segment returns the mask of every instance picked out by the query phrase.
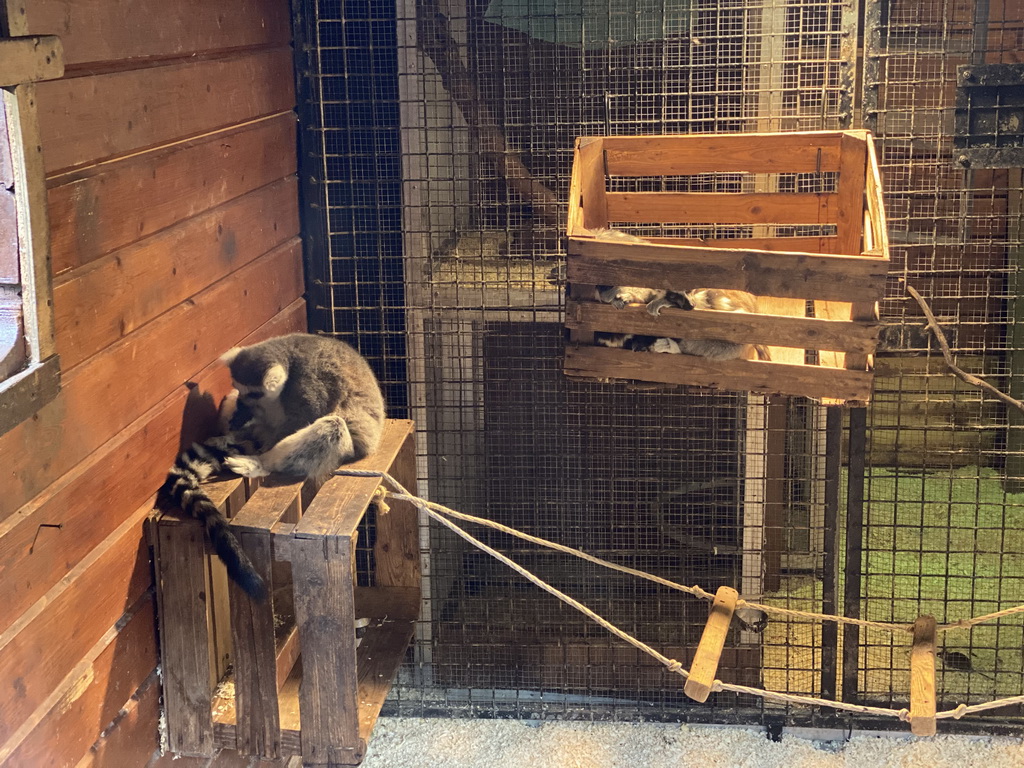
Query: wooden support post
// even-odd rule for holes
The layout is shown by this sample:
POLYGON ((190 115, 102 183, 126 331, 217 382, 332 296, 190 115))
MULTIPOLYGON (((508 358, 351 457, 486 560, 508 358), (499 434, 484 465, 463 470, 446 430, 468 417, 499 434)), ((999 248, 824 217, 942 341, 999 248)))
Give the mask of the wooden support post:
MULTIPOLYGON (((377 505, 378 512, 376 523, 377 536, 375 544, 376 581, 379 586, 410 587, 420 588, 418 509, 411 503, 392 499, 389 503, 377 505)), ((407 432, 391 467, 391 474, 413 495, 417 494, 415 443, 412 432, 407 432)))
MULTIPOLYGON (((352 536, 319 536, 308 538, 297 535, 294 541, 293 560, 296 620, 302 645, 302 682, 299 695, 303 763, 315 765, 354 765, 359 763, 365 751, 365 743, 359 734, 354 596, 350 579, 354 545, 352 536)), ((356 484, 362 478, 351 478, 345 485, 356 484)))
POLYGON ((717 590, 710 614, 696 652, 684 690, 686 695, 699 702, 705 702, 710 694, 738 597, 737 590, 723 585, 717 590))
POLYGON ((236 735, 238 751, 271 759, 280 756, 281 728, 279 714, 277 665, 273 603, 273 556, 270 530, 260 531, 235 530, 242 547, 256 571, 268 586, 268 596, 264 602, 255 602, 234 582, 229 585, 231 623, 234 648, 237 725, 236 735))
POLYGON ((166 520, 157 526, 158 557, 161 564, 162 616, 161 629, 164 696, 171 751, 182 754, 211 756, 216 752, 211 710, 212 692, 209 648, 211 641, 208 619, 206 552, 206 532, 198 521, 186 520, 171 522, 166 520))
POLYGON ((933 736, 936 732, 936 688, 935 673, 936 651, 935 645, 936 621, 934 617, 924 614, 915 621, 913 629, 913 645, 911 656, 910 722, 912 733, 918 736, 933 736))

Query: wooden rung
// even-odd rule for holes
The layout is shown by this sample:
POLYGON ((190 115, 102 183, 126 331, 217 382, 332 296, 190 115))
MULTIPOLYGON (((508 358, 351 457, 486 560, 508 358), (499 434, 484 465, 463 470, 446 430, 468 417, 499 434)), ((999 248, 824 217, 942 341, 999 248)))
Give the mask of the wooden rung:
POLYGON ((699 356, 645 353, 602 347, 570 347, 565 350, 564 372, 567 376, 591 379, 616 379, 702 386, 735 391, 749 391, 767 394, 787 394, 857 401, 870 401, 872 374, 866 371, 845 370, 818 366, 744 360, 710 360, 699 356))
POLYGON ((601 138, 609 175, 634 176, 663 176, 705 173, 779 173, 835 171, 839 169, 839 133, 776 133, 764 134, 657 136, 614 136, 601 138))
POLYGON ((699 702, 705 702, 709 696, 715 678, 729 628, 738 597, 737 590, 722 585, 717 591, 710 614, 696 652, 684 690, 685 695, 699 702))
POLYGON ((936 683, 935 679, 936 657, 935 639, 936 631, 936 621, 933 616, 923 615, 916 620, 913 627, 913 645, 911 656, 910 722, 912 733, 918 736, 931 736, 936 734, 936 683))
POLYGON ((767 252, 738 248, 710 248, 615 242, 590 238, 570 238, 567 277, 571 284, 602 285, 653 286, 686 292, 696 286, 744 290, 759 296, 840 301, 875 301, 883 293, 888 273, 888 260, 874 257, 785 252, 767 252))
POLYGON ((723 224, 835 224, 838 219, 839 196, 834 193, 747 193, 685 192, 618 192, 605 194, 608 221, 619 222, 674 224, 718 223, 723 224))
POLYGON ((565 325, 571 330, 631 333, 678 338, 710 338, 743 343, 759 343, 773 346, 825 350, 849 351, 871 354, 877 346, 880 326, 872 321, 850 321, 850 304, 837 302, 828 309, 836 311, 810 318, 768 314, 753 314, 703 310, 664 309, 658 317, 653 316, 642 306, 628 306, 620 310, 611 305, 592 302, 579 302, 571 299, 566 302, 565 325), (846 319, 840 319, 843 306, 846 311, 846 319))

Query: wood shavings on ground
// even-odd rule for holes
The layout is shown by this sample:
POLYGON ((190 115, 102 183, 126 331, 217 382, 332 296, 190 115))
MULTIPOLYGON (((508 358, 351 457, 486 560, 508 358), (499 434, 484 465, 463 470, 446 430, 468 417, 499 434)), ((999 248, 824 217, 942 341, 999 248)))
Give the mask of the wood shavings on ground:
POLYGON ((942 736, 918 741, 904 736, 855 736, 845 743, 815 742, 788 736, 778 743, 768 740, 763 731, 729 728, 646 723, 642 724, 549 722, 538 725, 508 720, 389 718, 378 720, 363 768, 411 768, 418 765, 434 768, 921 768, 1017 768, 1024 765, 1024 741, 1012 737, 942 736))

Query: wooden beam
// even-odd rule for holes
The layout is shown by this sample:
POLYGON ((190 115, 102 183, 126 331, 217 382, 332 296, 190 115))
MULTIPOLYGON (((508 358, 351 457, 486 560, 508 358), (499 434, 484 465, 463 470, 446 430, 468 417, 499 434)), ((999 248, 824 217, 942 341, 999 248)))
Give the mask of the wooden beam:
POLYGON ((851 135, 842 135, 840 143, 840 162, 838 186, 837 223, 838 254, 857 255, 864 251, 862 234, 863 220, 865 209, 865 183, 867 168, 867 153, 865 140, 851 135))
POLYGON ((604 159, 601 141, 578 142, 578 157, 580 168, 579 205, 582 212, 582 225, 588 229, 607 227, 609 221, 605 180, 604 159))
MULTIPOLYGON (((359 708, 356 689, 357 667, 354 600, 351 581, 352 539, 347 536, 309 537, 296 536, 292 563, 294 583, 296 620, 302 644, 302 683, 299 693, 303 763, 318 765, 359 763, 367 744, 358 731, 359 708)), ((321 491, 321 495, 330 487, 328 482, 321 491)))
POLYGON ((613 192, 606 195, 608 221, 668 224, 820 224, 835 223, 838 218, 839 198, 835 193, 736 193, 690 192, 613 192))
POLYGON ((201 522, 189 520, 175 522, 164 520, 157 523, 155 556, 161 576, 161 654, 164 671, 164 701, 171 751, 185 754, 212 755, 216 752, 213 737, 211 665, 208 651, 211 641, 206 593, 206 534, 201 522))
POLYGON ((936 651, 935 643, 936 621, 933 616, 923 615, 915 621, 913 629, 913 642, 910 665, 911 681, 910 700, 910 721, 912 733, 918 736, 933 736, 936 732, 936 694, 935 673, 936 651))
MULTIPOLYGON (((418 588, 420 584, 419 512, 412 503, 390 499, 386 502, 390 508, 387 512, 380 512, 380 505, 376 516, 375 567, 376 584, 382 587, 401 587, 418 588)), ((381 448, 377 453, 383 452, 382 462, 390 455, 390 472, 411 494, 416 495, 416 463, 414 426, 411 421, 390 420, 386 425, 381 448)))
POLYGON ((296 127, 294 113, 290 111, 251 123, 228 128, 196 139, 163 147, 79 171, 51 178, 48 195, 53 273, 57 276, 261 187, 294 174, 297 166, 295 143, 296 127))
POLYGON ((292 109, 295 102, 293 60, 290 46, 268 50, 242 53, 233 56, 39 83, 37 97, 47 175, 51 175, 171 142, 196 136, 231 125, 292 109))
POLYGON ((828 397, 846 400, 865 401, 870 400, 872 377, 870 373, 813 366, 742 360, 712 361, 697 356, 644 353, 601 347, 567 347, 564 371, 569 376, 603 379, 607 378, 702 386, 725 390, 750 391, 768 394, 790 394, 811 397, 828 397))
POLYGON ((836 236, 826 236, 822 237, 780 237, 746 238, 708 238, 702 239, 692 238, 654 237, 645 238, 654 244, 677 245, 708 248, 737 248, 773 252, 800 252, 834 254, 838 253, 836 236))
POLYGON ((0 747, 0 763, 7 768, 36 768, 40 766, 72 766, 88 754, 100 731, 117 718, 121 709, 137 689, 147 681, 158 663, 152 594, 148 594, 133 605, 92 646, 79 650, 83 656, 13 737, 0 747))
POLYGON ((684 686, 684 693, 692 699, 702 703, 706 701, 712 689, 722 652, 738 597, 737 591, 731 587, 723 586, 718 588, 716 595, 693 661, 690 668, 690 674, 684 686))
POLYGON ((26 5, 28 27, 34 34, 59 31, 65 47, 67 66, 81 68, 87 64, 93 72, 101 64, 126 60, 137 66, 139 61, 176 57, 190 57, 196 54, 246 47, 289 44, 291 38, 288 8, 279 3, 262 0, 233 0, 231 7, 231 23, 225 23, 226 8, 201 0, 176 0, 172 5, 160 0, 111 0, 101 3, 85 4, 71 0, 33 0, 26 5))
POLYGON ((64 76, 64 58, 62 41, 56 36, 31 36, 0 39, 0 87, 12 87, 24 83, 55 79, 64 76))
POLYGON ((603 138, 609 176, 664 176, 709 173, 808 173, 838 170, 840 133, 835 132, 763 134, 608 137, 603 138))
POLYGON ((767 296, 840 301, 875 301, 883 293, 888 269, 888 260, 873 257, 774 252, 739 249, 725 249, 604 242, 591 238, 570 238, 567 270, 569 282, 593 285, 628 285, 653 286, 682 291, 690 290, 695 286, 744 290, 759 296, 767 296))
POLYGON ((20 728, 82 658, 83 650, 93 646, 124 613, 125 607, 134 605, 153 581, 142 528, 152 506, 146 504, 123 523, 46 594, 25 612, 0 636, 0 681, 18 681, 19 695, 0 697, 0 744, 5 742, 20 728))
MULTIPOLYGON (((133 766, 146 765, 159 746, 158 741, 161 687, 158 674, 155 670, 125 705, 77 765, 76 768, 117 768, 121 766, 133 766)), ((178 768, 186 768, 179 764, 178 768)))
POLYGON ((83 270, 75 270, 58 279, 54 288, 54 310, 58 349, 65 371, 137 330, 141 326, 265 254, 298 248, 297 186, 294 177, 270 185, 95 261, 83 270))
POLYGON ((872 353, 876 349, 880 328, 877 323, 842 321, 828 319, 700 310, 665 309, 657 318, 649 314, 644 306, 628 306, 620 310, 610 305, 593 302, 578 302, 570 299, 566 303, 566 327, 572 329, 650 335, 674 338, 711 338, 744 343, 768 344, 773 346, 805 349, 848 350, 872 353))
POLYGON ((241 753, 276 759, 280 754, 281 727, 279 718, 277 661, 273 596, 273 559, 270 531, 266 529, 261 531, 243 530, 236 533, 242 547, 257 573, 263 578, 268 590, 267 599, 262 602, 253 601, 232 581, 229 586, 231 625, 233 642, 235 695, 237 719, 236 747, 241 753))

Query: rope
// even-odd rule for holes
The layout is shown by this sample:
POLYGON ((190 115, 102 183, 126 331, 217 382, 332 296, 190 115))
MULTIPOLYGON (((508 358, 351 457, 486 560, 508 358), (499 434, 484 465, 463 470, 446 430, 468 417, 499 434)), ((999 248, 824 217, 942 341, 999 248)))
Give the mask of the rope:
MULTIPOLYGON (((609 562, 575 549, 523 533, 498 523, 459 512, 411 494, 397 480, 386 472, 350 469, 334 471, 335 476, 379 477, 396 490, 384 491, 383 495, 411 503, 428 516, 446 527, 458 536, 495 558, 540 588, 586 616, 615 636, 654 658, 669 671, 688 679, 689 673, 679 661, 667 657, 602 617, 591 609, 548 583, 505 555, 495 550, 445 517, 447 516, 483 525, 527 541, 559 551, 617 571, 643 578, 706 600, 713 600, 715 596, 697 585, 689 587, 634 569, 609 562)), ((773 691, 728 683, 715 679, 712 686, 713 692, 726 691, 754 696, 782 703, 824 707, 909 721, 909 710, 874 707, 773 691)), ((765 612, 874 627, 900 634, 912 630, 908 625, 866 621, 833 615, 785 609, 739 599, 736 604, 765 612)), ((959 719, 965 715, 1024 703, 1024 694, 968 706, 963 704, 953 709, 936 713, 936 719, 959 719)), ((1024 605, 998 612, 939 626, 937 631, 963 628, 1024 612, 1024 605)))

